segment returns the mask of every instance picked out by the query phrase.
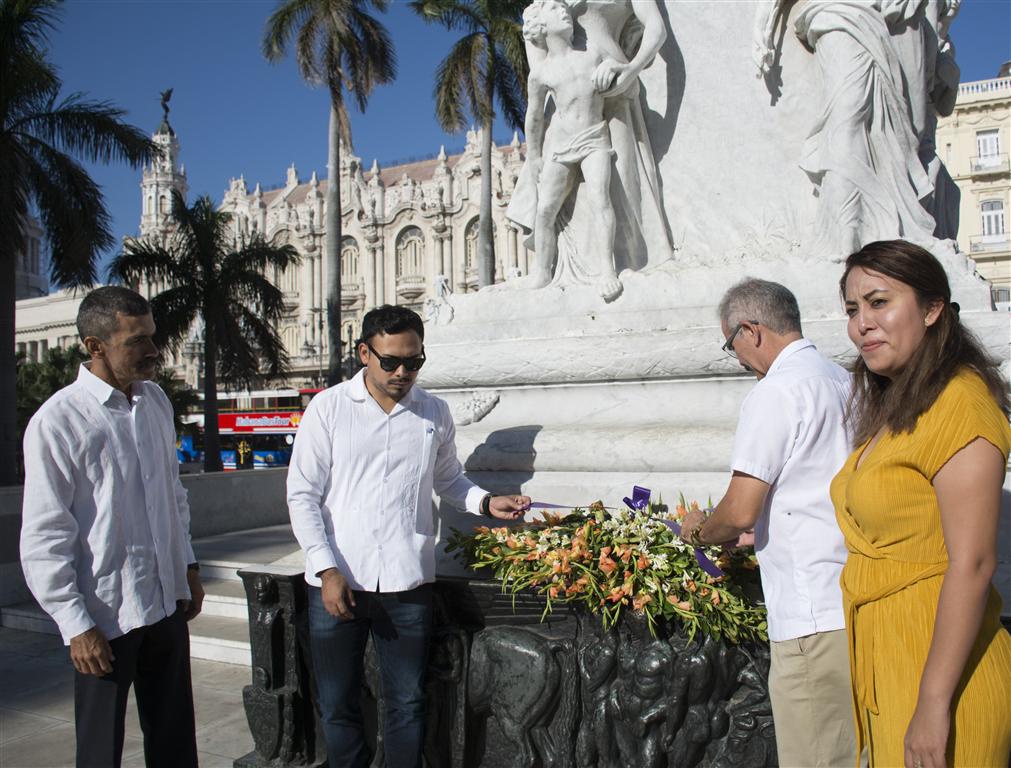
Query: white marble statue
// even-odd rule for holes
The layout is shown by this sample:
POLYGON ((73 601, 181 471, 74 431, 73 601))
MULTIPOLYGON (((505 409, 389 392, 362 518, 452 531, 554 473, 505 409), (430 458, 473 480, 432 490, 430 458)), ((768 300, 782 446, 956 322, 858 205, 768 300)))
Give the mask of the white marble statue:
POLYGON ((535 260, 527 277, 516 281, 516 287, 540 288, 550 284, 558 250, 557 217, 574 186, 582 180, 587 200, 596 214, 592 222, 592 238, 588 252, 582 255, 597 275, 600 295, 606 300, 613 300, 622 290, 615 273, 613 257, 615 218, 610 193, 611 166, 614 153, 603 112, 604 96, 596 88, 593 77, 602 60, 598 53, 573 48, 573 21, 568 6, 558 0, 535 0, 523 12, 523 33, 526 40, 547 53, 532 61, 528 83, 528 107, 526 117, 527 155, 526 162, 537 181, 537 204, 534 231, 535 260), (545 110, 549 93, 554 101, 554 113, 549 126, 545 126, 545 110))
POLYGON ((622 288, 616 277, 623 269, 639 270, 671 259, 673 252, 656 168, 640 100, 639 75, 654 59, 666 37, 665 23, 655 0, 566 0, 571 17, 572 36, 563 30, 557 3, 537 0, 524 16, 551 16, 559 31, 550 35, 545 31, 527 34, 532 92, 528 105, 527 124, 528 157, 516 185, 507 215, 527 233, 525 244, 536 252, 537 273, 532 269, 520 286, 537 288, 547 284, 595 284, 606 300, 616 297, 622 288), (552 93, 553 109, 545 109, 546 94, 552 93), (553 224, 553 232, 538 234, 549 222, 553 224))
MULTIPOLYGON (((950 0, 871 0, 862 3, 845 0, 809 0, 799 8, 795 22, 796 34, 814 53, 822 74, 824 106, 804 145, 800 165, 818 188, 819 202, 814 228, 819 238, 816 251, 842 258, 868 242, 901 237, 929 248, 934 247, 933 183, 921 155, 921 144, 932 144, 933 123, 927 118, 934 108, 933 85, 935 81, 939 35, 933 20, 947 17, 950 0)), ((770 0, 757 9, 755 55, 760 71, 766 71, 774 59, 773 34, 786 4, 785 0, 770 0)))

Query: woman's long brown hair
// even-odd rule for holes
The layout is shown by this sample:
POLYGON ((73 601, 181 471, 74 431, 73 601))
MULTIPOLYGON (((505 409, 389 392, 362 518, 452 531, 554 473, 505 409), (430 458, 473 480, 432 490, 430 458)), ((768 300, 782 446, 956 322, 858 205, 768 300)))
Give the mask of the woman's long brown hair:
POLYGON ((944 306, 936 322, 927 329, 923 340, 899 375, 892 379, 871 372, 859 355, 853 367, 854 385, 846 414, 854 429, 854 443, 859 446, 886 427, 893 433, 912 432, 920 415, 929 409, 953 377, 962 369, 972 369, 983 379, 995 400, 1005 414, 1011 413, 1011 399, 1007 383, 1000 374, 998 363, 987 354, 979 340, 960 321, 957 305, 951 302, 951 292, 946 273, 938 260, 925 249, 902 240, 872 242, 847 258, 844 273, 840 281, 840 290, 844 301, 847 277, 853 269, 860 267, 881 274, 910 286, 924 311, 932 302, 941 301, 944 306))

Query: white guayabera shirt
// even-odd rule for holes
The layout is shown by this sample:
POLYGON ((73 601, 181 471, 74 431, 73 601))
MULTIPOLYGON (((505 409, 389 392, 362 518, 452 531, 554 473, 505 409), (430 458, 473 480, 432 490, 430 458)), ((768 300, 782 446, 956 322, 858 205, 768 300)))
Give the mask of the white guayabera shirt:
POLYGON ((844 629, 844 621, 840 577, 847 553, 830 496, 830 483, 849 455, 851 442, 843 419, 851 385, 850 375, 841 367, 823 357, 810 340, 800 339, 782 349, 764 378, 758 382, 743 401, 730 468, 754 476, 771 486, 755 529, 756 549, 767 608, 770 640, 778 642, 821 632, 844 629))
POLYGON ((319 393, 312 399, 299 425, 287 478, 287 496, 293 531, 306 555, 306 582, 319 587, 319 573, 335 566, 347 579, 352 589, 387 592, 408 590, 435 579, 435 525, 432 500, 433 490, 444 500, 476 514, 485 491, 465 478, 454 447, 455 429, 447 403, 416 386, 387 414, 367 391, 362 370, 350 380, 319 393))
POLYGON ((186 576, 187 564, 195 561, 189 535, 190 516, 186 492, 179 481, 172 408, 166 394, 152 382, 137 382, 131 386, 131 399, 91 373, 84 363, 75 382, 52 396, 29 421, 24 442, 26 472, 21 537, 21 558, 27 584, 43 609, 55 619, 65 643, 95 625, 110 639, 161 620, 176 611, 176 601, 191 598, 186 576))

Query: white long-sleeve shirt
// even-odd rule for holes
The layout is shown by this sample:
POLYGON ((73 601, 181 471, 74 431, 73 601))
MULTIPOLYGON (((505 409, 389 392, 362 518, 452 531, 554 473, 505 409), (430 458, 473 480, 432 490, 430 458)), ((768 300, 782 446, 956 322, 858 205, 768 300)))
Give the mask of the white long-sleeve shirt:
POLYGON ((447 403, 416 386, 387 414, 367 391, 362 371, 350 380, 319 393, 308 405, 298 428, 287 480, 287 498, 293 531, 306 555, 306 582, 319 587, 319 573, 335 566, 347 579, 352 589, 385 592, 404 591, 435 579, 435 525, 432 506, 432 490, 445 500, 476 514, 485 491, 465 478, 454 447, 455 429, 447 403))
POLYGON ((26 471, 21 538, 21 560, 27 583, 42 608, 54 618, 65 642, 96 625, 110 640, 138 627, 150 625, 175 612, 177 600, 191 598, 186 575, 187 564, 195 561, 189 535, 190 518, 186 492, 179 481, 171 403, 163 391, 150 381, 133 383, 130 398, 92 374, 83 364, 76 381, 51 397, 29 421, 24 442, 26 471))

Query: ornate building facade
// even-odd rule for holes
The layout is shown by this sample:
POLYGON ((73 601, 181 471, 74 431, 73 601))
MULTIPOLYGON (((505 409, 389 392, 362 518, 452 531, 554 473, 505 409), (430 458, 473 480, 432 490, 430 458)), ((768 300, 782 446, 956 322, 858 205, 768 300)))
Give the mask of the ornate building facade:
MULTIPOLYGON (((343 220, 341 252, 343 356, 351 357, 364 313, 383 302, 409 306, 424 314, 425 301, 438 291, 467 292, 477 290, 477 239, 480 201, 480 133, 470 130, 463 153, 448 156, 442 149, 436 157, 380 168, 375 160, 366 172, 361 159, 348 151, 342 152, 340 175, 343 220)), ((328 366, 325 312, 328 275, 323 258, 326 184, 314 174, 305 182, 292 166, 283 185, 265 190, 258 182, 251 190, 242 176, 231 180, 220 207, 232 215, 236 239, 257 232, 276 242, 293 244, 301 256, 300 265, 268 277, 284 292, 289 308, 278 329, 293 366, 286 383, 295 387, 320 384, 328 366)), ((140 236, 167 242, 172 233, 171 194, 174 189, 186 198, 188 186, 178 138, 166 119, 152 136, 163 156, 142 170, 140 236)), ((523 147, 515 135, 511 144, 492 148, 493 212, 497 280, 511 274, 526 274, 530 255, 505 213, 523 161, 523 147)), ((19 301, 17 319, 17 348, 29 351, 76 343, 74 323, 79 296, 65 292, 27 303, 19 301)), ((199 387, 202 367, 200 329, 174 352, 167 352, 167 362, 190 386, 199 387)), ((166 287, 162 285, 146 284, 138 288, 150 298, 166 287)))
POLYGON ((955 110, 950 116, 939 120, 936 135, 937 152, 961 190, 958 247, 976 261, 979 273, 991 281, 993 298, 998 307, 1011 308, 1011 231, 1007 224, 1011 211, 1011 66, 1011 61, 1003 66, 997 78, 960 84, 955 110))
MULTIPOLYGON (((448 157, 443 148, 435 158, 401 164, 382 169, 375 160, 366 172, 359 156, 342 151, 340 173, 342 212, 341 271, 343 342, 345 359, 351 355, 364 312, 383 303, 406 305, 424 314, 424 302, 437 291, 469 292, 477 289, 477 239, 480 198, 480 134, 470 131, 464 152, 448 157)), ((220 207, 232 214, 237 238, 258 231, 273 241, 295 245, 302 257, 300 266, 270 277, 284 292, 292 308, 278 330, 292 360, 295 382, 320 381, 326 366, 325 288, 329 278, 323 256, 326 181, 314 175, 304 182, 294 167, 288 168, 285 185, 266 191, 258 184, 250 191, 244 178, 232 179, 220 207)), ((527 271, 529 254, 504 214, 523 161, 522 146, 515 135, 511 144, 493 148, 493 213, 497 278, 527 271)))

